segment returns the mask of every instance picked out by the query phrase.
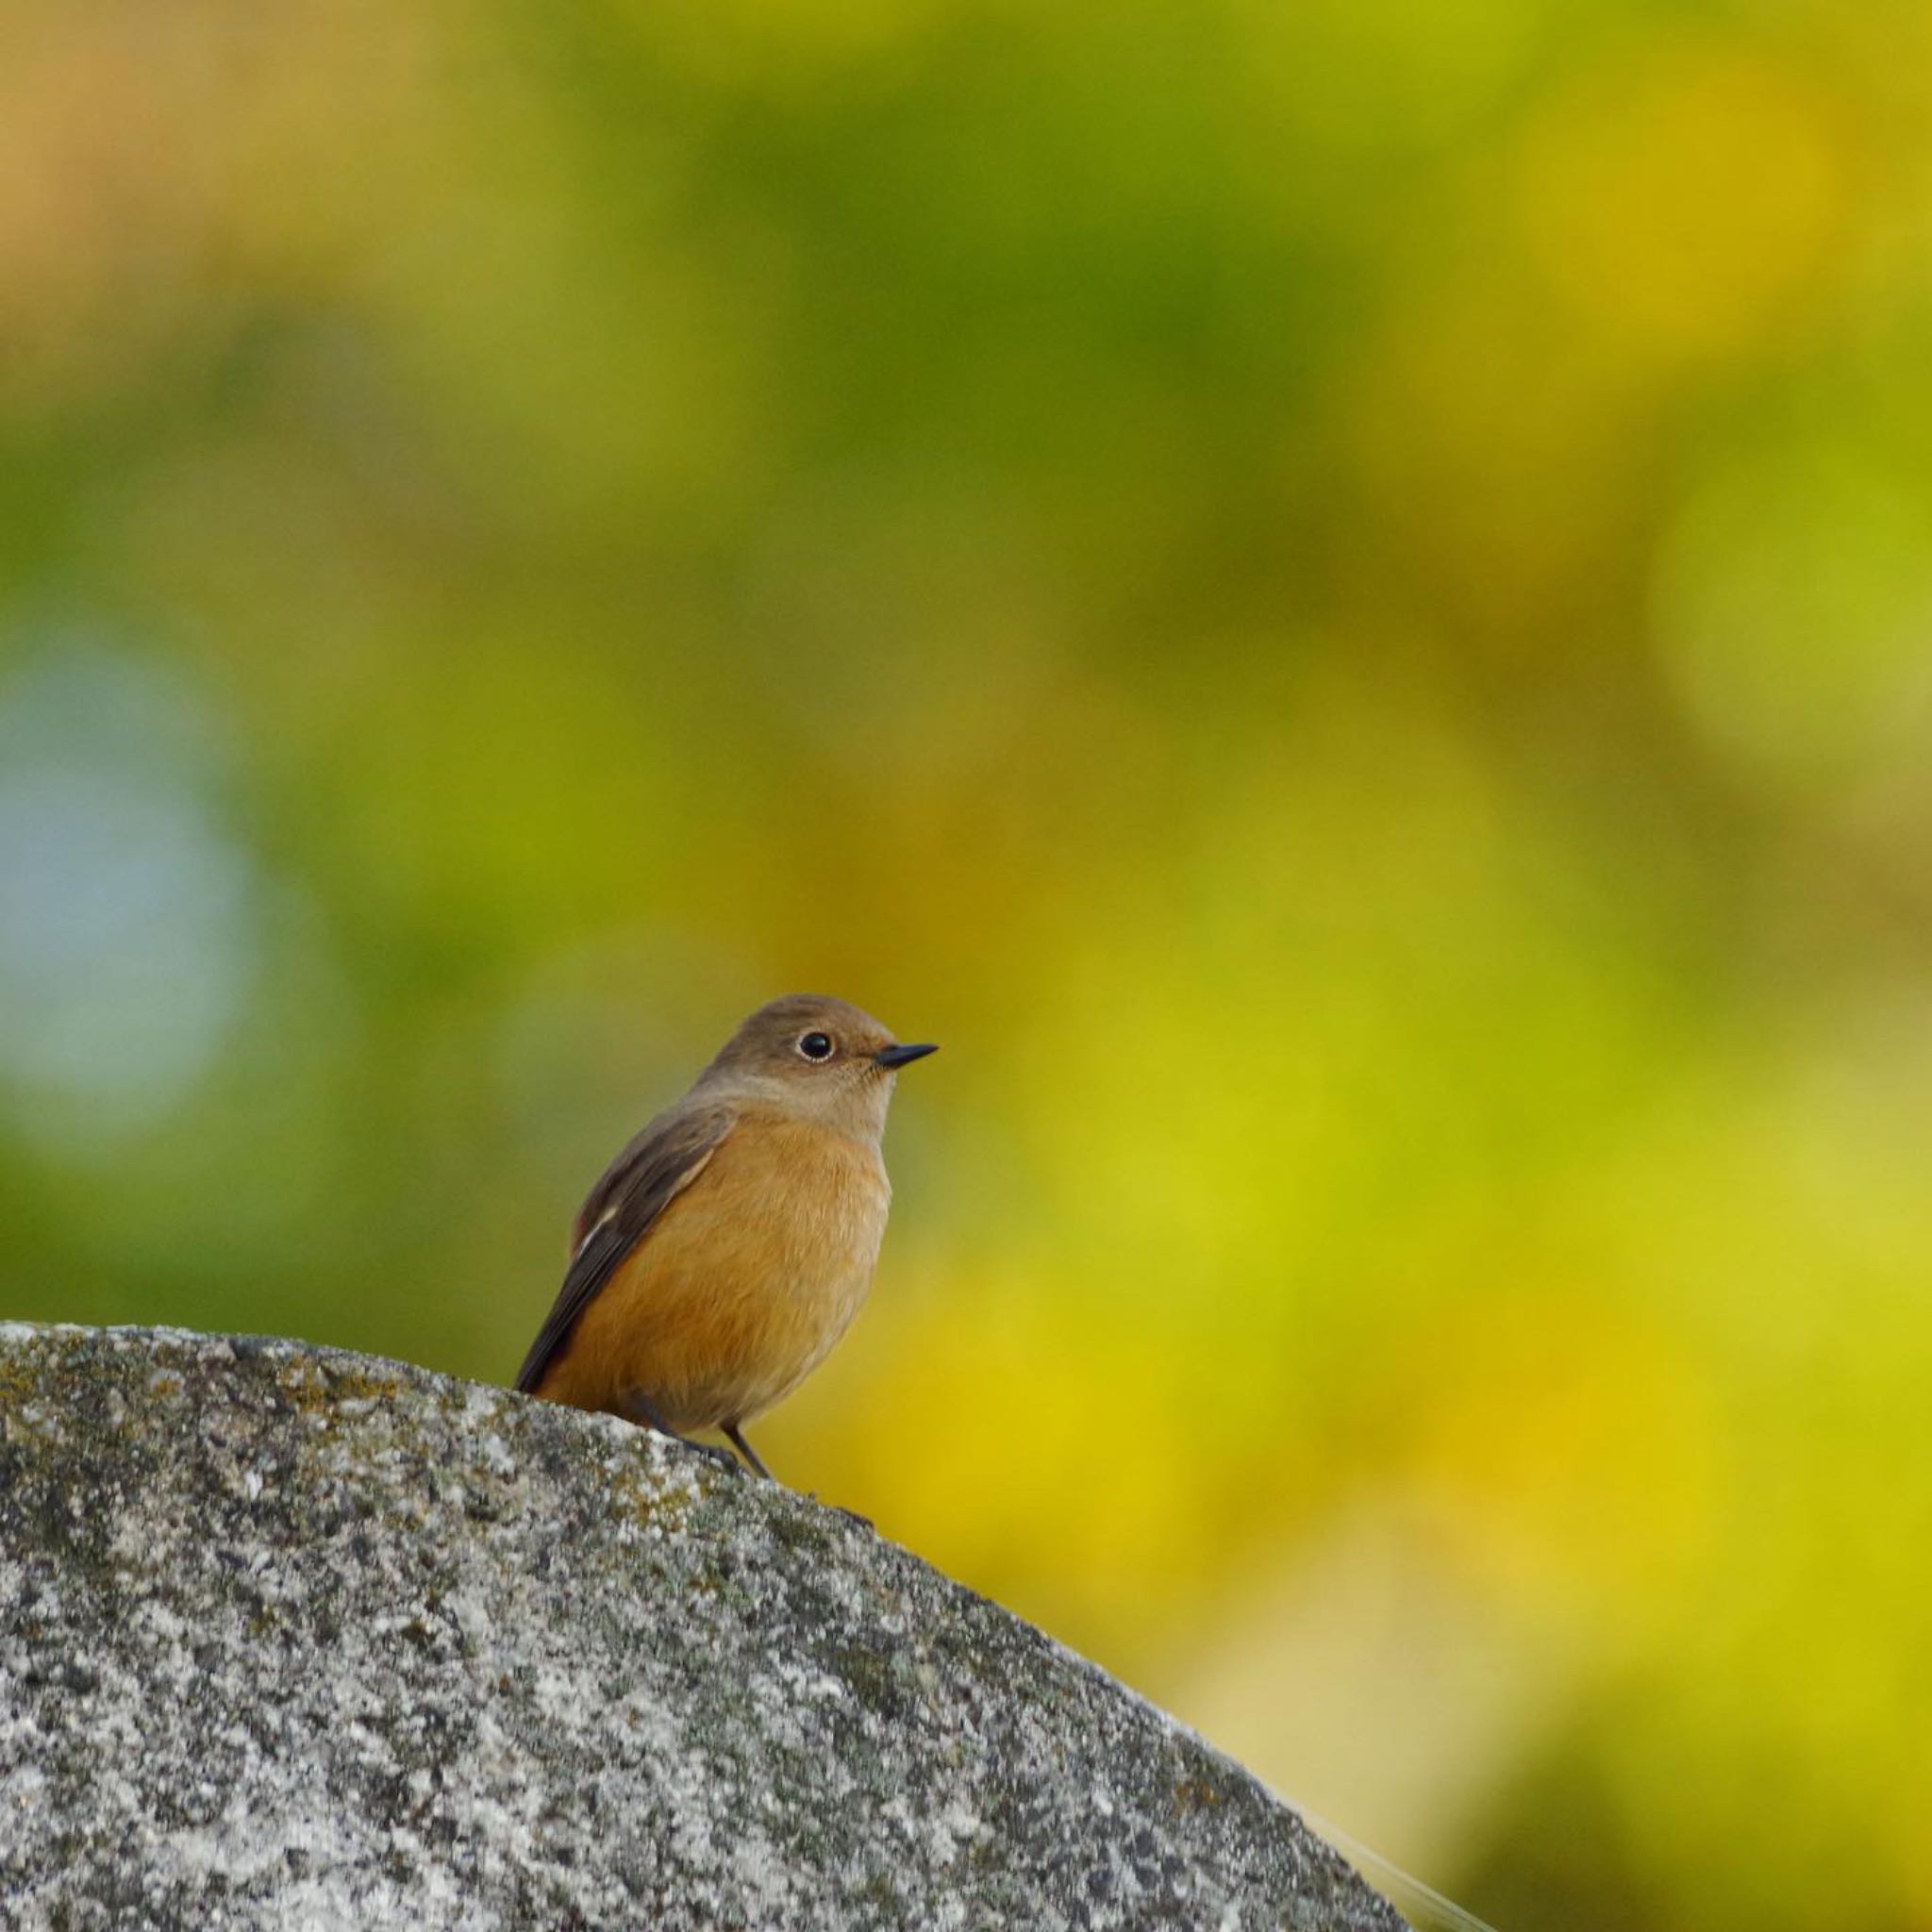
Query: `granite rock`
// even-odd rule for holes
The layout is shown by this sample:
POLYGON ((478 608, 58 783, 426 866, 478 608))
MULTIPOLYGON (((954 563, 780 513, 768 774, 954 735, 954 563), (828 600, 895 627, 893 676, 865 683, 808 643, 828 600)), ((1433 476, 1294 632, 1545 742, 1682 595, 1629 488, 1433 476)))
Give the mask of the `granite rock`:
POLYGON ((1096 1669, 842 1515, 626 1425, 390 1362, 277 1340, 0 1325, 0 1923, 44 1928, 390 1927, 964 1928, 1187 1927, 1395 1932, 1395 1913, 1249 1775, 1096 1669))

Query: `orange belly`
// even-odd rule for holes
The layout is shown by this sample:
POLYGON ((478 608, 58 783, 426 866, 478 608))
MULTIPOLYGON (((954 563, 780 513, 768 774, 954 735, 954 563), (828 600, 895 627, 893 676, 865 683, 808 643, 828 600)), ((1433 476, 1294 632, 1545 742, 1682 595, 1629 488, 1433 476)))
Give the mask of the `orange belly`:
POLYGON ((877 1150, 823 1128, 752 1116, 733 1129, 696 1181, 671 1203, 584 1311, 535 1392, 573 1406, 623 1412, 626 1396, 640 1395, 664 1425, 681 1432, 743 1422, 777 1402, 821 1360, 855 1316, 871 1283, 891 1192, 877 1150))

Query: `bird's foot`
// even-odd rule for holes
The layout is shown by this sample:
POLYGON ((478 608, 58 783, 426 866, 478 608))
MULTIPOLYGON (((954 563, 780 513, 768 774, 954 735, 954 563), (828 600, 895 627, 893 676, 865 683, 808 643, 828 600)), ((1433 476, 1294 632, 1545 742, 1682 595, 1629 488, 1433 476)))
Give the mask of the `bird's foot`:
POLYGON ((808 1499, 838 1514, 860 1528, 875 1532, 875 1526, 873 1521, 858 1512, 841 1506, 825 1502, 814 1491, 807 1491, 808 1499))
POLYGON ((738 1474, 744 1474, 743 1467, 730 1451, 718 1445, 702 1442, 683 1435, 665 1424, 653 1408, 641 1396, 633 1393, 624 1400, 620 1412, 633 1424, 689 1449, 716 1465, 738 1474))

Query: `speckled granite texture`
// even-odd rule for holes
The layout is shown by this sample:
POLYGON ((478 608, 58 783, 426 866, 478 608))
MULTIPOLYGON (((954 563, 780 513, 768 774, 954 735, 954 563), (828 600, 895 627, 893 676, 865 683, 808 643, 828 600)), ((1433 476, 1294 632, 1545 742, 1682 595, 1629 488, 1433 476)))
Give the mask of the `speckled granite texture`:
POLYGON ((1398 1928, 1394 1913, 1244 1773, 1089 1665, 849 1520, 626 1426, 395 1364, 278 1341, 0 1325, 0 1924, 44 1928, 1398 1928))

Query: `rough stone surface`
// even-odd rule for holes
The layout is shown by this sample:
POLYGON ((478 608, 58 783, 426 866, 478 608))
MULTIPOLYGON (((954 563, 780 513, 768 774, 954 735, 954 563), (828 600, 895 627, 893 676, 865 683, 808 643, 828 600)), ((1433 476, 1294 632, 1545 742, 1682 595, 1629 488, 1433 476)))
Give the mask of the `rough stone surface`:
POLYGON ((1093 1668, 848 1519, 624 1425, 388 1362, 277 1341, 0 1325, 0 1924, 29 1928, 352 1927, 949 1928, 987 1927, 1397 1928, 1394 1912, 1246 1774, 1093 1668))

